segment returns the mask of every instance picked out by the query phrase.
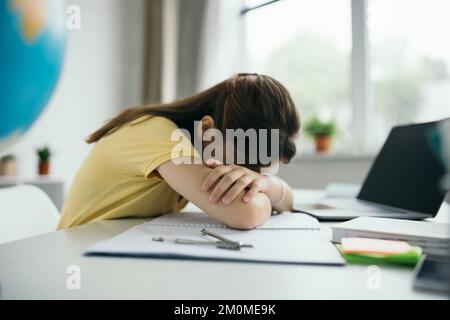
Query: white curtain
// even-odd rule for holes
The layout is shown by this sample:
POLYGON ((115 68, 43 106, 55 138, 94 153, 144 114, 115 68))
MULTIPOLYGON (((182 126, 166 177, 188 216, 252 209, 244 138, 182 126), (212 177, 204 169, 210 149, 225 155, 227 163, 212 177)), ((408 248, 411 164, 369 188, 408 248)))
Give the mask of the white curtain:
POLYGON ((225 79, 238 72, 244 72, 243 68, 243 59, 245 52, 245 38, 244 17, 240 15, 240 11, 244 8, 244 0, 204 0, 206 3, 202 31, 200 35, 198 67, 195 91, 203 90, 225 79))

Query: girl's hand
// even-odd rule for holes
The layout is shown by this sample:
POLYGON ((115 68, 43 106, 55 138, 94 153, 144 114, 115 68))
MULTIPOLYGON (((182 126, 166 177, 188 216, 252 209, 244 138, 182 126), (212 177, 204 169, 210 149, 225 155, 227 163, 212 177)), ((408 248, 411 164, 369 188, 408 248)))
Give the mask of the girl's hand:
POLYGON ((214 160, 206 161, 206 163, 209 167, 214 169, 205 179, 202 185, 202 190, 205 192, 210 192, 209 200, 214 203, 216 203, 221 200, 225 204, 229 204, 243 191, 248 188, 248 192, 244 196, 242 201, 246 202, 250 201, 258 192, 265 192, 268 187, 268 178, 258 173, 244 167, 237 165, 224 165, 218 161, 214 160))

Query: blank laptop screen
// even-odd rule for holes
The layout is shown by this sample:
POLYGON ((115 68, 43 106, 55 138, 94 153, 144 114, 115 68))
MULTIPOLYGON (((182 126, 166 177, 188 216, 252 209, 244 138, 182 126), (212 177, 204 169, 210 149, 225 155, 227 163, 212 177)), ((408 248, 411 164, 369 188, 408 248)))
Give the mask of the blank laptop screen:
POLYGON ((359 199, 417 212, 435 215, 439 209, 445 195, 439 188, 439 182, 445 172, 443 164, 432 151, 429 138, 436 126, 437 122, 425 123, 394 127, 376 159, 366 179, 358 196, 359 199))

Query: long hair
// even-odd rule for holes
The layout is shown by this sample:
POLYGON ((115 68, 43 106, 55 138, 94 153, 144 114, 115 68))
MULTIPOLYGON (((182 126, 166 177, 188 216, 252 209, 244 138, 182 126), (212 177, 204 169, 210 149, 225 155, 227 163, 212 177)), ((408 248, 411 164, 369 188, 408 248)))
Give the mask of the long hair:
POLYGON ((191 138, 194 137, 193 123, 200 120, 207 115, 211 116, 214 120, 216 128, 224 134, 226 129, 279 129, 279 158, 288 163, 295 154, 296 150, 294 139, 300 128, 300 119, 294 103, 288 91, 280 82, 266 75, 240 73, 205 90, 187 98, 164 104, 145 105, 128 109, 111 119, 103 126, 94 132, 86 139, 86 143, 93 143, 116 131, 125 125, 141 117, 162 116, 171 120, 180 128, 187 130, 191 133, 191 138))

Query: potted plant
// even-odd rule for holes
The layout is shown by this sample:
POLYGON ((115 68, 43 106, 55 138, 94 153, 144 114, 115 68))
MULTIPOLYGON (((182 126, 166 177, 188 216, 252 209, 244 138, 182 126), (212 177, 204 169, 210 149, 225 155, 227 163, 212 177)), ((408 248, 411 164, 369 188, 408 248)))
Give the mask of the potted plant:
POLYGON ((38 169, 39 175, 49 175, 50 171, 50 162, 51 152, 49 148, 47 147, 42 147, 44 148, 37 149, 37 153, 39 160, 38 169))
POLYGON ((0 176, 16 176, 17 174, 17 163, 16 158, 15 156, 11 154, 7 154, 0 158, 0 176))
POLYGON ((310 137, 314 138, 316 147, 316 152, 321 153, 328 153, 331 149, 331 145, 332 139, 336 131, 336 124, 334 120, 326 121, 322 121, 315 116, 314 116, 309 119, 305 125, 305 133, 310 137))

